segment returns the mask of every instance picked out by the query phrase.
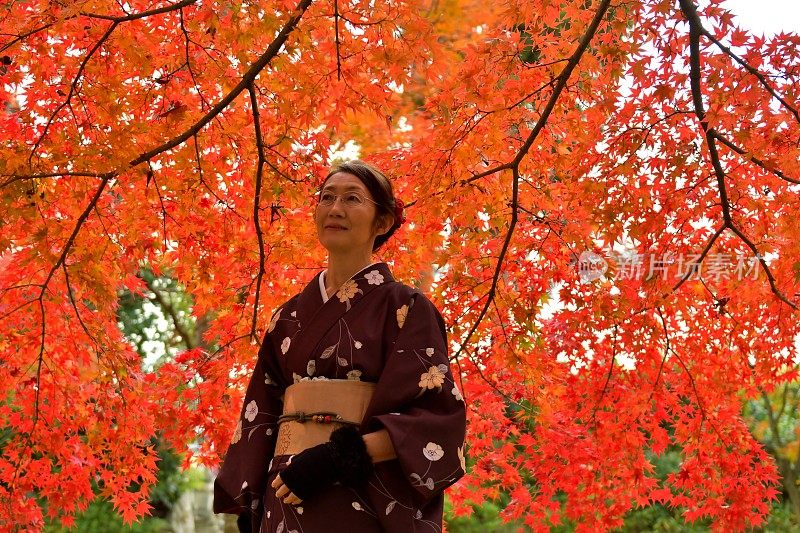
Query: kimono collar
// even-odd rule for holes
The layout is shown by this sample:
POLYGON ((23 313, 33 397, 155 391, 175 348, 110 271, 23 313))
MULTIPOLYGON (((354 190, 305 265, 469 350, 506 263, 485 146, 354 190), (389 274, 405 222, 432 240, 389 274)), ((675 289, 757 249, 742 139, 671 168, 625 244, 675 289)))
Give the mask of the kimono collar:
POLYGON ((315 277, 301 292, 297 304, 297 311, 300 329, 304 334, 297 336, 297 341, 291 344, 291 350, 297 350, 301 353, 311 353, 317 344, 327 332, 332 327, 347 313, 364 301, 375 289, 396 282, 385 262, 379 262, 366 267, 355 274, 341 286, 335 294, 326 301, 323 300, 320 288, 320 278, 322 272, 318 273, 315 277))
MULTIPOLYGON (((325 282, 327 272, 327 268, 326 270, 322 271, 318 277, 321 296, 323 301, 323 303, 328 301, 330 297, 327 294, 325 282)), ((348 279, 352 279, 368 268, 378 264, 378 262, 373 262, 362 269, 348 279)))

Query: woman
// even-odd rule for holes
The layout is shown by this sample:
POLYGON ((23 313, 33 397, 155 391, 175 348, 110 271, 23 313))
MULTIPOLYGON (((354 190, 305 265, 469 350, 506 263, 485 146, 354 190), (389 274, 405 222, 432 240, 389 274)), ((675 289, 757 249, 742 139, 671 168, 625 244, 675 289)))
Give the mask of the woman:
POLYGON ((328 266, 299 293, 280 307, 272 316, 246 394, 240 420, 215 485, 214 511, 239 514, 240 530, 258 532, 387 532, 442 531, 443 490, 464 475, 465 406, 448 364, 445 325, 437 309, 423 294, 394 280, 385 262, 372 262, 372 255, 403 222, 402 203, 394 199, 391 184, 379 170, 359 160, 336 166, 323 182, 314 216, 319 240, 328 252, 328 266))

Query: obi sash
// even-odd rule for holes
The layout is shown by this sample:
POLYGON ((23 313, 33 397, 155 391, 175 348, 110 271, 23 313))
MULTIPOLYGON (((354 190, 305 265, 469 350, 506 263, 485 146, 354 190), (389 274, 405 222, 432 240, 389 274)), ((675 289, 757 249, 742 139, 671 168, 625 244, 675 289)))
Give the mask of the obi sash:
POLYGON ((375 383, 353 380, 330 379, 332 380, 301 381, 286 388, 283 405, 283 414, 279 420, 279 428, 275 451, 275 455, 294 455, 306 449, 328 441, 332 432, 336 429, 345 425, 360 425, 372 397, 375 387, 375 383))

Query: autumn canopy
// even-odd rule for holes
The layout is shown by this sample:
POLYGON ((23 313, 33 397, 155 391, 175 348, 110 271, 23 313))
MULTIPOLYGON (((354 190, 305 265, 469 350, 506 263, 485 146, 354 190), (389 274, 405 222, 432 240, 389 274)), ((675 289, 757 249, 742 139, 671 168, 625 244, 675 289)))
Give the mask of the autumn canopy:
POLYGON ((778 469, 741 418, 742 401, 795 379, 800 291, 800 113, 800 38, 796 35, 756 36, 739 29, 718 0, 549 1, 167 0, 22 0, 8 3, 0 17, 0 526, 40 524, 46 514, 66 521, 93 498, 93 483, 129 520, 145 513, 157 460, 149 440, 157 433, 211 467, 219 463, 235 426, 244 388, 272 310, 325 265, 311 219, 314 192, 332 159, 356 150, 393 178, 409 220, 381 253, 400 280, 421 286, 443 311, 469 412, 469 474, 449 494, 457 509, 510 492, 504 515, 543 529, 568 517, 587 532, 614 528, 629 509, 657 502, 683 510, 686 521, 709 516, 722 531, 760 524, 778 488, 778 469), (119 292, 146 293, 142 268, 176 278, 193 298, 193 314, 206 320, 203 342, 148 371, 116 325, 119 292), (651 460, 670 446, 682 449, 681 467, 664 481, 656 478, 651 460))

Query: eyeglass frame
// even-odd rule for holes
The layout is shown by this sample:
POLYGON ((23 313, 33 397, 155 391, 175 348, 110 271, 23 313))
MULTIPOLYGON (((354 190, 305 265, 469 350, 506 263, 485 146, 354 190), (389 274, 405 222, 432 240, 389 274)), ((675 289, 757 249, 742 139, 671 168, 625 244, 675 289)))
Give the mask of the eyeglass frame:
POLYGON ((365 206, 367 201, 377 206, 378 204, 376 201, 357 190, 349 190, 339 194, 337 194, 327 189, 323 189, 315 195, 317 199, 317 206, 332 207, 340 198, 342 201, 342 205, 346 208, 353 208, 365 206), (343 197, 348 194, 351 195, 355 195, 365 201, 355 205, 348 205, 347 201, 343 197), (328 204, 327 200, 324 204, 322 198, 323 194, 330 194, 334 197, 328 204))

